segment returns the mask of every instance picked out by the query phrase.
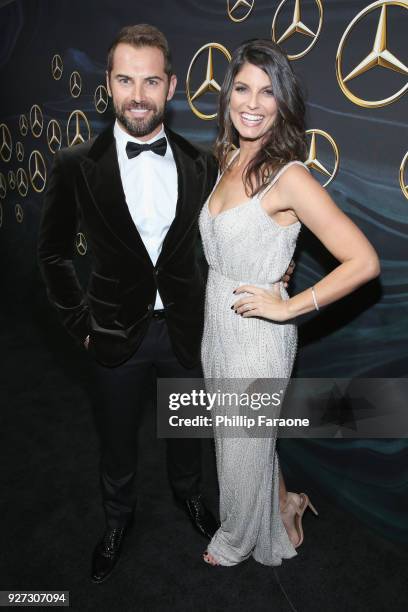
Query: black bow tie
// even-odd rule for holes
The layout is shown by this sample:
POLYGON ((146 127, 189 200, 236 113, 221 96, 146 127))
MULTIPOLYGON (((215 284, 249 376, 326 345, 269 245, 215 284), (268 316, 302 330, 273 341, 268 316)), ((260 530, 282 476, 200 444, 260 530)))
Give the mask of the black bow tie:
POLYGON ((143 151, 152 151, 157 154, 163 156, 165 155, 167 147, 167 141, 165 137, 164 137, 157 140, 150 144, 141 144, 129 141, 126 146, 126 152, 129 159, 136 157, 143 151))

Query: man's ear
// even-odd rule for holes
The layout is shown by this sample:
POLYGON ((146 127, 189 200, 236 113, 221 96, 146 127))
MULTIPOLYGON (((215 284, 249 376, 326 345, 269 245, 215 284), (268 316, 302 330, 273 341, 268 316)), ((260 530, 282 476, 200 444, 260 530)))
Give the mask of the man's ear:
POLYGON ((169 90, 167 96, 167 101, 171 100, 173 98, 176 88, 177 82, 177 78, 175 74, 173 74, 170 76, 169 83, 169 90))
POLYGON ((110 82, 109 75, 108 71, 105 72, 106 76, 106 83, 108 94, 111 98, 112 96, 112 95, 110 87, 110 82))

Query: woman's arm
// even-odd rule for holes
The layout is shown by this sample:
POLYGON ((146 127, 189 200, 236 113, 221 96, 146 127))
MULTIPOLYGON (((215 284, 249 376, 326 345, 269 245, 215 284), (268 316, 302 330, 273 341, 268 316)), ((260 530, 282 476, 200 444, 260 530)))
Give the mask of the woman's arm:
MULTIPOLYGON (((319 307, 325 306, 345 296, 380 274, 380 266, 378 257, 372 245, 358 227, 337 206, 328 193, 306 169, 295 164, 280 176, 278 189, 284 207, 293 210, 298 218, 320 241, 341 264, 314 285, 315 297, 319 307)), ((315 309, 311 288, 307 289, 288 300, 287 305, 291 318, 315 309)))
MULTIPOLYGON (((319 308, 334 302, 350 293, 365 283, 379 275, 380 271, 379 259, 373 247, 357 226, 337 206, 328 193, 306 169, 298 165, 293 165, 281 175, 276 184, 276 189, 273 195, 275 201, 279 201, 279 209, 292 211, 296 216, 320 241, 341 264, 313 286, 316 302, 319 308)), ((313 310, 316 308, 311 287, 281 303, 277 296, 263 290, 252 287, 253 295, 243 299, 235 304, 235 311, 244 316, 261 316, 275 320, 284 321, 313 310)), ((248 286, 242 286, 235 292, 248 291, 248 286)))

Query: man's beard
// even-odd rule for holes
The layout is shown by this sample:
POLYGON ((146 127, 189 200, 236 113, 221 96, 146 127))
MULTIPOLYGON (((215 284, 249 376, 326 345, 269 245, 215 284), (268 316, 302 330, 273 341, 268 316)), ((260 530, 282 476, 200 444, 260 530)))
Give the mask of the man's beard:
POLYGON ((159 109, 154 104, 141 102, 143 103, 132 103, 134 104, 125 103, 119 108, 114 102, 114 112, 117 119, 125 128, 129 134, 136 138, 144 137, 150 134, 162 123, 164 118, 165 106, 159 109), (147 118, 129 118, 129 116, 125 114, 130 108, 151 110, 152 114, 147 118))

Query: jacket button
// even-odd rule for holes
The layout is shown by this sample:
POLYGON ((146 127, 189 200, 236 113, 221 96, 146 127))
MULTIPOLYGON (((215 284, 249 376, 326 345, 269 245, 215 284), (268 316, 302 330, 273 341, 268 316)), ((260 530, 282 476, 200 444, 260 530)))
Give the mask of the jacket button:
POLYGON ((148 307, 148 311, 152 311, 153 309, 153 304, 149 304, 148 307))

